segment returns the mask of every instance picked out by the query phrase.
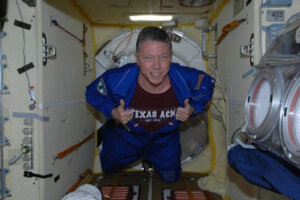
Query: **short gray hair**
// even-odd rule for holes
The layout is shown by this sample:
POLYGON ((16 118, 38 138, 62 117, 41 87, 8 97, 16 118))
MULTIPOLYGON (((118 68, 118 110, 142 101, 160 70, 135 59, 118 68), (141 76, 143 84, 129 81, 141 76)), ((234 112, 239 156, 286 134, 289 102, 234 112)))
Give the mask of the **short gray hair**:
POLYGON ((170 48, 171 51, 172 49, 172 44, 170 39, 168 35, 163 29, 153 26, 148 26, 150 27, 146 27, 141 30, 138 36, 136 44, 136 52, 138 52, 140 48, 140 46, 143 42, 150 41, 154 41, 163 42, 167 43, 170 48))

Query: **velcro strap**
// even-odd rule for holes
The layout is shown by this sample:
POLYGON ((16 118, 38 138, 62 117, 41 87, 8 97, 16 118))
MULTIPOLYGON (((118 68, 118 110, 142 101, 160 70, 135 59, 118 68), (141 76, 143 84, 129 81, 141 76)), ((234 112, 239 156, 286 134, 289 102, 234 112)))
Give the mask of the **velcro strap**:
POLYGON ((20 21, 16 20, 14 21, 14 25, 19 27, 22 28, 29 30, 30 30, 31 26, 30 24, 20 21))
POLYGON ((34 64, 32 62, 18 69, 17 70, 19 74, 20 74, 32 68, 34 68, 34 64))

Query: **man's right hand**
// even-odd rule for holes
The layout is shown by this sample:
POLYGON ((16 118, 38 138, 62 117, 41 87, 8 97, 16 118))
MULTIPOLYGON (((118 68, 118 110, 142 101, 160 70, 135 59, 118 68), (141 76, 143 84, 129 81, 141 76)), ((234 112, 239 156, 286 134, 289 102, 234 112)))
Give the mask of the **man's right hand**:
POLYGON ((125 101, 122 98, 120 101, 120 105, 112 110, 112 118, 118 121, 122 124, 124 125, 128 123, 133 117, 133 112, 129 109, 124 110, 125 101))

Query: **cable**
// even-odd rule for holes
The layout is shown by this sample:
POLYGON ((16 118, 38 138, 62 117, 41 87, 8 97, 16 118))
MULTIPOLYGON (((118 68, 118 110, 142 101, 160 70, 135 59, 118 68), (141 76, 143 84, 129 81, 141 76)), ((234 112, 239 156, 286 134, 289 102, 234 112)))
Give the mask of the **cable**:
POLYGON ((106 68, 96 59, 95 58, 96 63, 98 63, 102 69, 107 70, 109 69, 107 68, 106 68))
POLYGON ((208 123, 209 139, 209 144, 211 148, 211 158, 210 163, 211 165, 209 169, 204 171, 196 172, 199 174, 209 174, 214 170, 216 163, 216 147, 213 134, 213 130, 212 130, 213 128, 211 112, 212 111, 208 110, 208 123))
POLYGON ((244 19, 235 20, 226 25, 222 28, 222 32, 220 36, 217 39, 217 45, 225 38, 227 34, 238 26, 245 21, 246 21, 246 18, 242 18, 244 19))
MULTIPOLYGON (((225 101, 226 104, 226 100, 224 92, 223 92, 221 87, 217 84, 215 84, 215 88, 217 88, 220 92, 222 96, 222 98, 219 98, 225 101)), ((215 98, 214 97, 214 99, 215 99, 215 98)))
POLYGON ((216 120, 221 121, 224 129, 226 132, 227 128, 225 122, 226 124, 226 114, 225 116, 226 110, 226 106, 224 107, 224 111, 222 108, 218 107, 216 103, 213 102, 218 101, 216 102, 220 103, 220 101, 226 105, 226 99, 224 94, 220 86, 216 84, 215 83, 215 88, 220 92, 221 96, 222 97, 213 97, 212 102, 213 103, 211 103, 213 107, 214 107, 216 111, 220 113, 221 115, 222 120, 217 119, 213 113, 212 112, 212 117, 216 120))
POLYGON ((119 42, 112 54, 112 58, 114 62, 117 62, 122 53, 126 50, 128 46, 131 41, 133 33, 133 28, 131 28, 131 31, 129 35, 124 38, 124 39, 119 42), (123 43, 124 42, 127 40, 127 44, 126 42, 125 46, 120 52, 116 53, 116 52, 123 43))
POLYGON ((70 187, 67 192, 68 193, 69 193, 75 190, 80 184, 87 176, 92 174, 92 171, 88 168, 83 172, 81 173, 78 179, 75 183, 75 184, 70 187))
POLYGON ((82 145, 94 137, 94 132, 93 132, 85 138, 83 140, 76 144, 66 149, 61 152, 57 153, 57 154, 54 159, 60 159, 66 156, 71 153, 77 149, 82 145))
POLYGON ((77 40, 81 43, 84 43, 83 39, 78 38, 78 37, 66 29, 60 25, 58 23, 56 20, 52 19, 51 22, 53 24, 68 34, 77 40))
POLYGON ((186 177, 185 178, 184 174, 182 174, 183 181, 187 191, 189 198, 189 200, 194 200, 194 199, 191 188, 190 187, 188 183, 188 181, 186 177))
MULTIPOLYGON (((26 63, 25 46, 26 48, 25 36, 25 32, 23 28, 22 29, 23 45, 23 65, 27 64, 26 63)), ((30 88, 30 80, 27 72, 25 70, 26 79, 27 77, 28 91, 31 102, 32 100, 35 105, 36 102, 31 93, 30 88)), ((16 0, 16 3, 18 10, 19 13, 21 18, 21 21, 24 22, 23 16, 19 5, 18 0, 16 0)))
POLYGON ((216 104, 212 102, 211 104, 213 105, 217 112, 220 112, 218 113, 223 114, 223 112, 216 104))

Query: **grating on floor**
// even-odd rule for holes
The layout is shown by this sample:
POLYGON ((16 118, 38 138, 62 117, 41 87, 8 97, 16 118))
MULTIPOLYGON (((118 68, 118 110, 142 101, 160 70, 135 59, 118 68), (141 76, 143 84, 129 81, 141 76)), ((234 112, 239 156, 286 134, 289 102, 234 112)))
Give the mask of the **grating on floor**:
POLYGON ((204 176, 194 173, 183 173, 183 178, 176 182, 172 183, 167 183, 162 180, 156 172, 123 172, 116 174, 95 174, 89 183, 98 187, 102 192, 104 200, 146 200, 199 200, 197 199, 206 200, 222 200, 222 197, 214 193, 207 191, 202 190, 198 187, 197 180, 204 176), (153 183, 149 186, 149 183, 153 183))

